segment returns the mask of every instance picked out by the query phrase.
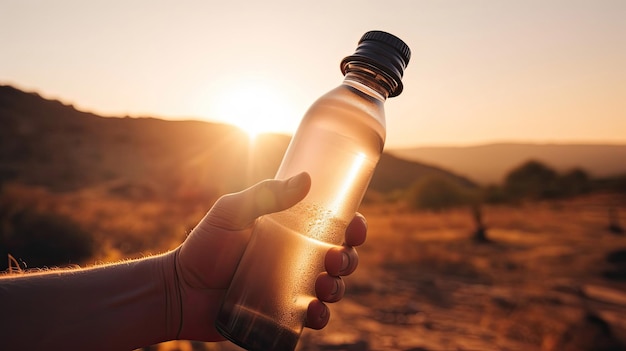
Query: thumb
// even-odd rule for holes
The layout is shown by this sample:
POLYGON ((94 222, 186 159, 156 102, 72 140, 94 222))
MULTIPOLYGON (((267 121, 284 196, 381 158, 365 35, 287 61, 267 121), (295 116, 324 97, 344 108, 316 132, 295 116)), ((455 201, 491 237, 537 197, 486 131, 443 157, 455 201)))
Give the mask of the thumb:
POLYGON ((311 184, 310 176, 305 171, 299 174, 284 180, 266 180, 256 184, 249 188, 240 192, 226 195, 220 198, 211 209, 206 217, 210 225, 227 230, 240 230, 251 226, 256 218, 263 215, 288 209, 303 199, 309 191, 311 184))

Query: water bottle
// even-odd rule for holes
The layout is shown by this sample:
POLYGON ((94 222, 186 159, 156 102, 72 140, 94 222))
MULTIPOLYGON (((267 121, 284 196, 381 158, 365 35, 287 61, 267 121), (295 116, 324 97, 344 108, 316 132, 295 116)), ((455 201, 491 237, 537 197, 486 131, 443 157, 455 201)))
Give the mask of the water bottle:
POLYGON ((370 31, 363 35, 354 54, 343 59, 339 65, 345 78, 339 86, 319 98, 307 111, 289 145, 276 175, 276 179, 285 179, 305 171, 311 175, 311 189, 306 198, 290 209, 261 217, 256 223, 250 240, 223 301, 217 320, 216 327, 224 337, 249 350, 294 350, 304 326, 308 304, 315 298, 314 284, 317 277, 324 270, 324 256, 330 247, 342 245, 346 228, 358 209, 383 149, 386 134, 384 104, 387 98, 399 95, 403 88, 401 79, 410 58, 410 49, 402 40, 386 32, 370 31))

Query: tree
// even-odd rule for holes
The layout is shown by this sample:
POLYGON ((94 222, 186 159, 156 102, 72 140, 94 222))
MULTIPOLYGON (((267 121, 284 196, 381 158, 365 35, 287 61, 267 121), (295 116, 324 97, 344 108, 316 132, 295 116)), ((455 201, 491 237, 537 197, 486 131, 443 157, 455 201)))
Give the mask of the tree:
POLYGON ((432 175, 422 178, 415 182, 409 190, 407 195, 409 203, 412 207, 419 209, 442 210, 465 205, 475 202, 475 195, 472 190, 460 184, 451 178, 439 175, 432 175))
POLYGON ((513 199, 531 198, 532 199, 540 199, 556 197, 558 193, 557 178, 558 180, 557 172, 545 165, 537 161, 531 160, 512 170, 505 178, 504 187, 506 194, 513 199))
POLYGON ((589 192, 591 189, 591 183, 589 175, 583 170, 579 168, 575 168, 566 173, 559 177, 558 184, 560 195, 565 196, 571 196, 580 195, 589 192))

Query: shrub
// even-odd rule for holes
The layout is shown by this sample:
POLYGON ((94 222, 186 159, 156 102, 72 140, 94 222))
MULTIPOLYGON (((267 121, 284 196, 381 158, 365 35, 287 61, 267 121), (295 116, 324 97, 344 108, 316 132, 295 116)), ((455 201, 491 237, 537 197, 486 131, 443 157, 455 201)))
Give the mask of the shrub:
POLYGON ((6 203, 0 210, 0 270, 6 269, 9 254, 25 264, 28 268, 52 266, 60 266, 79 262, 92 256, 94 248, 93 238, 76 223, 64 216, 49 212, 43 212, 29 208, 18 209, 6 207, 6 203))
POLYGON ((579 195, 587 193, 592 190, 592 183, 588 174, 580 168, 576 168, 562 174, 558 174, 557 172, 545 165, 537 161, 529 161, 509 172, 506 177, 503 188, 504 196, 510 200, 531 199, 536 200, 567 197, 579 195))
POLYGON ((507 195, 513 199, 529 198, 534 199, 539 199, 556 197, 559 194, 556 186, 557 178, 557 172, 545 165, 537 161, 529 161, 514 169, 506 176, 504 184, 504 189, 507 195))
POLYGON ((482 189, 482 198, 485 203, 492 204, 503 204, 508 202, 509 198, 503 188, 496 185, 489 185, 482 189))
POLYGON ((473 190, 463 186, 449 177, 435 175, 431 175, 423 178, 414 183, 407 194, 409 204, 413 207, 418 209, 439 210, 443 210, 466 205, 472 204, 476 202, 476 195, 473 190))
POLYGON ((601 179, 597 179, 592 182, 594 190, 616 193, 626 194, 626 174, 622 174, 624 175, 619 175, 601 179))
POLYGON ((591 191, 591 183, 589 175, 582 169, 576 168, 558 177, 557 184, 558 182, 559 195, 564 196, 574 196, 583 194, 587 193, 591 191))

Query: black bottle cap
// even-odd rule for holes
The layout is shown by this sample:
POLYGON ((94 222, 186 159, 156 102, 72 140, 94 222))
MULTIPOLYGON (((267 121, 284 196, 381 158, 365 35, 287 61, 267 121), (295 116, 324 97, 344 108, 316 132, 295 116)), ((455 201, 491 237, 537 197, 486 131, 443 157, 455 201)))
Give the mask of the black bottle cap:
POLYGON ((390 92, 390 97, 398 96, 403 90, 401 79, 410 59, 411 54, 410 49, 401 39, 391 34, 381 31, 369 31, 363 35, 359 41, 357 48, 354 54, 343 59, 340 66, 342 72, 345 76, 349 63, 355 61, 364 62, 374 66, 381 70, 391 78, 397 82, 397 88, 390 92))

